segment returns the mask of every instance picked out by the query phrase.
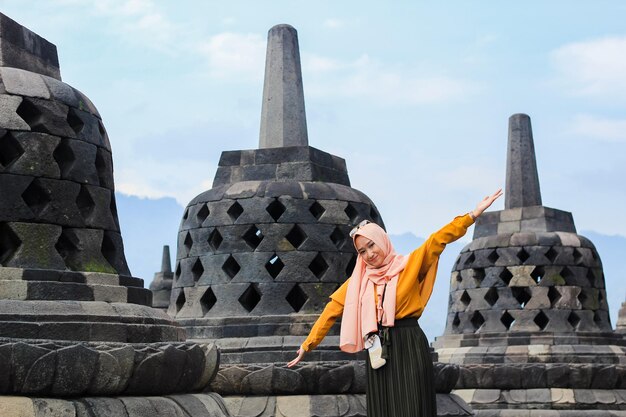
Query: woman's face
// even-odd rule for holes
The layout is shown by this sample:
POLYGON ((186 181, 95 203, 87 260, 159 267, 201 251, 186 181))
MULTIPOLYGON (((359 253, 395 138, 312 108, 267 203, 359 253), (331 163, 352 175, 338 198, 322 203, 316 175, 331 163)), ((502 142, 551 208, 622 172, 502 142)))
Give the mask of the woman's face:
POLYGON ((384 254, 382 249, 378 246, 371 240, 361 235, 357 235, 355 241, 355 245, 358 253, 362 258, 368 266, 375 268, 382 266, 385 258, 384 254))

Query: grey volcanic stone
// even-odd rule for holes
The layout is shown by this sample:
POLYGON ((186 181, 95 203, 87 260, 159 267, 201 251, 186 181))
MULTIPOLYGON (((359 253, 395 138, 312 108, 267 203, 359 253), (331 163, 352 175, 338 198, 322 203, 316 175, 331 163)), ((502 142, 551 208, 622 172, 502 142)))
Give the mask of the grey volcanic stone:
POLYGON ((41 77, 46 84, 50 93, 52 98, 74 108, 79 108, 80 104, 79 100, 73 88, 57 79, 43 75, 42 77, 41 77))
POLYGON ((98 151, 96 146, 85 142, 71 139, 63 139, 60 146, 57 150, 58 160, 61 167, 61 174, 62 178, 81 183, 82 184, 101 185, 96 164, 96 156, 98 151))
POLYGON ((65 269, 65 263, 57 251, 50 243, 57 241, 61 234, 61 227, 53 225, 30 223, 6 223, 7 227, 12 231, 14 235, 20 243, 11 257, 3 262, 3 266, 27 267, 53 269, 65 269))
POLYGON ((32 182, 32 178, 27 176, 6 174, 0 176, 0 188, 3 192, 3 198, 0 198, 0 219, 4 222, 13 221, 16 219, 30 220, 34 218, 34 214, 21 196, 27 189, 32 182))
POLYGON ((265 76, 259 145, 260 148, 268 148, 290 146, 306 146, 308 142, 300 60, 297 32, 294 28, 288 25, 277 25, 270 29, 268 36, 265 76))
POLYGON ((0 94, 0 113, 2 116, 0 119, 0 128, 19 130, 30 130, 30 126, 17 114, 17 110, 23 100, 22 97, 5 95, 6 94, 0 94))
POLYGON ((52 388, 52 394, 57 395, 66 396, 83 394, 92 379, 94 372, 97 368, 98 354, 91 350, 79 345, 57 350, 57 370, 52 388))
POLYGON ((0 67, 9 67, 20 68, 29 71, 50 76, 61 80, 56 46, 11 19, 4 14, 0 14, 0 67))
POLYGON ((46 99, 50 98, 50 94, 46 85, 42 77, 38 74, 20 69, 16 68, 12 68, 0 67, 0 76, 2 79, 6 92, 10 94, 17 95, 42 98, 46 99))
POLYGON ((60 136, 75 137, 75 133, 68 123, 67 117, 68 111, 68 107, 62 103, 38 98, 24 98, 22 103, 18 109, 19 113, 21 108, 21 115, 29 125, 31 130, 34 131, 60 136))
POLYGON ((534 147, 530 118, 526 115, 522 114, 514 114, 509 119, 509 131, 507 161, 505 208, 510 209, 528 206, 541 206, 541 196, 534 147))
POLYGON ((58 165, 53 157, 53 153, 60 142, 60 138, 46 134, 30 132, 17 132, 12 135, 24 151, 26 152, 5 170, 5 172, 23 175, 53 178, 60 178, 60 170, 58 165))

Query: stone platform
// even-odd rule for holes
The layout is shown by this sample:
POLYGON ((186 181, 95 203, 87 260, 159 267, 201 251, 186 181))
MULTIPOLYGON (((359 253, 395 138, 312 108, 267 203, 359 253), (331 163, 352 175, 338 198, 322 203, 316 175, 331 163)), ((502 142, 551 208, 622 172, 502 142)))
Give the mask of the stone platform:
MULTIPOLYGON (((303 417, 307 416, 326 417, 366 417, 366 400, 364 394, 355 394, 353 395, 320 395, 266 396, 240 396, 224 397, 224 401, 233 417, 303 417)), ((474 415, 461 398, 455 395, 449 395, 437 394, 437 401, 438 417, 466 416, 474 415)))

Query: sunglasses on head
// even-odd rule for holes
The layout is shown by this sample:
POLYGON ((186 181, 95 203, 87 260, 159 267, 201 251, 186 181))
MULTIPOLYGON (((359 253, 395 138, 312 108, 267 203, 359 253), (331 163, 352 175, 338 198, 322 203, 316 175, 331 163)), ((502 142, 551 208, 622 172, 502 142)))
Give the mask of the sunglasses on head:
POLYGON ((371 223, 369 220, 363 220, 353 228, 351 230, 349 233, 349 237, 352 238, 353 238, 356 233, 357 233, 359 229, 368 224, 371 223))

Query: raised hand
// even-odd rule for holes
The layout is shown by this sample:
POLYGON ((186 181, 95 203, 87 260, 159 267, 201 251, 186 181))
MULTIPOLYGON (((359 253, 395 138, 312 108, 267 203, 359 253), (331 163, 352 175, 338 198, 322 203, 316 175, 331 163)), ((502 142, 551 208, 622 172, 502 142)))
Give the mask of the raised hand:
POLYGON ((297 352, 297 357, 288 363, 287 366, 288 367, 290 368, 294 366, 302 360, 306 352, 300 347, 297 352))
POLYGON ((482 201, 478 203, 476 207, 472 212, 475 218, 479 217, 488 207, 490 207, 493 202, 501 196, 503 195, 502 189, 500 187, 496 192, 489 196, 486 196, 482 201))

